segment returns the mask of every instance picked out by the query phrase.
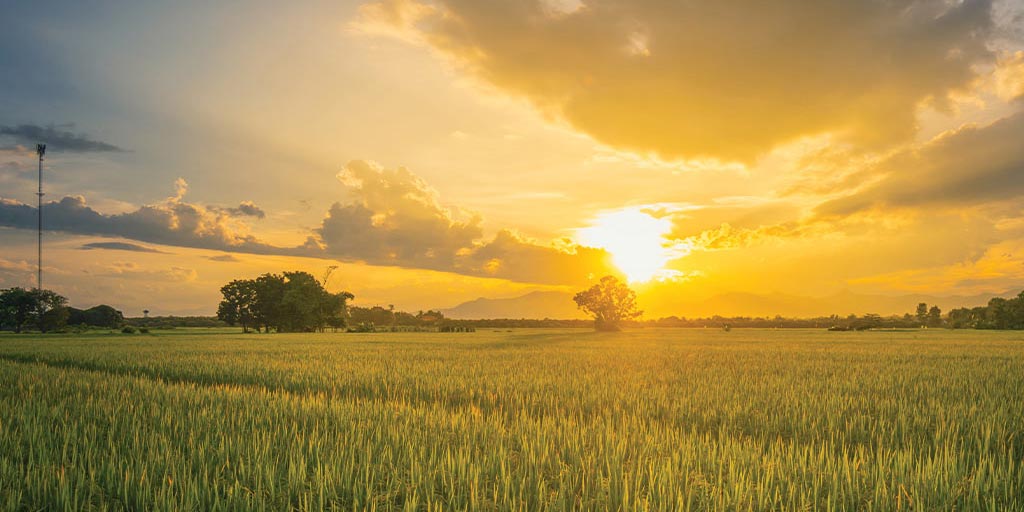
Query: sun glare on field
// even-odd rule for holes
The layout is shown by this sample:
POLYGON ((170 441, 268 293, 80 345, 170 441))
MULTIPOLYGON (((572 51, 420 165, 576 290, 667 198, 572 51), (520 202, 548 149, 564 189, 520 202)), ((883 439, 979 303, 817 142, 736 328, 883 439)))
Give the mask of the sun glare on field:
POLYGON ((640 206, 621 210, 599 214, 592 222, 591 226, 577 230, 579 241, 585 245, 602 248, 609 252, 616 267, 624 273, 630 282, 638 283, 671 277, 678 273, 664 268, 667 263, 676 256, 676 251, 666 245, 664 237, 672 229, 671 221, 667 218, 658 218, 642 211, 640 206))

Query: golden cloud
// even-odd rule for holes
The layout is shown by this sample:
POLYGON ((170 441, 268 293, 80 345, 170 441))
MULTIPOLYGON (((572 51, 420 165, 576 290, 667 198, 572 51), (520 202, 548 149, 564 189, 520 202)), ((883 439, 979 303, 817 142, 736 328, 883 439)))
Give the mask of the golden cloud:
POLYGON ((654 0, 588 0, 567 9, 553 9, 551 2, 452 0, 380 0, 364 5, 357 26, 386 27, 406 40, 429 45, 475 77, 513 95, 525 97, 550 117, 563 120, 607 145, 671 158, 707 157, 748 162, 772 148, 804 136, 828 133, 865 147, 877 147, 908 140, 915 133, 916 110, 924 101, 942 105, 951 93, 972 85, 975 65, 992 61, 986 44, 993 25, 989 0, 968 0, 958 3, 889 1, 669 2, 654 0))

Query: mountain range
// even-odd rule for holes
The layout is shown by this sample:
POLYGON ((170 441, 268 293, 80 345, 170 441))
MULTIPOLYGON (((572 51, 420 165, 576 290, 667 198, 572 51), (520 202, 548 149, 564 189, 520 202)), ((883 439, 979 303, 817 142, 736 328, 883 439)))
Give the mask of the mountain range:
MULTIPOLYGON (((809 297, 783 294, 725 293, 701 300, 683 297, 678 299, 650 301, 657 305, 645 304, 643 294, 639 299, 641 309, 645 309, 645 318, 650 319, 675 315, 690 318, 719 316, 757 316, 816 317, 820 316, 876 313, 884 316, 913 313, 920 302, 938 306, 945 312, 953 308, 985 305, 994 295, 988 294, 965 296, 935 296, 918 294, 892 295, 858 294, 845 290, 832 295, 821 297, 809 297)), ((473 319, 490 318, 565 319, 586 318, 572 300, 573 293, 556 291, 535 291, 519 297, 495 299, 481 297, 441 311, 447 317, 457 319, 473 319)))

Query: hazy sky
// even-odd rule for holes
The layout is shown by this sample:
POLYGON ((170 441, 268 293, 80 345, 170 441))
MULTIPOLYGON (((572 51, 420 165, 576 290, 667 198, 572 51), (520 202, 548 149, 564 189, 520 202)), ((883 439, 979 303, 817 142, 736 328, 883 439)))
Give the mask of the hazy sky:
POLYGON ((47 142, 45 285, 67 295, 76 306, 111 303, 128 313, 213 313, 223 282, 269 271, 304 269, 319 275, 338 263, 329 288, 353 291, 357 304, 393 304, 402 309, 444 308, 478 296, 507 297, 544 289, 574 290, 609 272, 634 280, 646 310, 669 314, 673 296, 704 297, 731 291, 819 296, 838 292, 959 294, 1002 293, 1024 287, 1024 8, 1020 2, 893 1, 667 2, 655 0, 384 1, 363 2, 4 2, 0 32, 0 287, 34 285, 36 141, 47 142))

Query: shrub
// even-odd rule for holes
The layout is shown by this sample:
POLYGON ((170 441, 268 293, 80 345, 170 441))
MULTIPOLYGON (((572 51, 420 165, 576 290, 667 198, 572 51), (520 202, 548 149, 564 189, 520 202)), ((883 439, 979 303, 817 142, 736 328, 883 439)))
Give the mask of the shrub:
POLYGON ((126 326, 122 328, 121 332, 125 334, 135 334, 136 332, 136 328, 131 326, 126 326))

